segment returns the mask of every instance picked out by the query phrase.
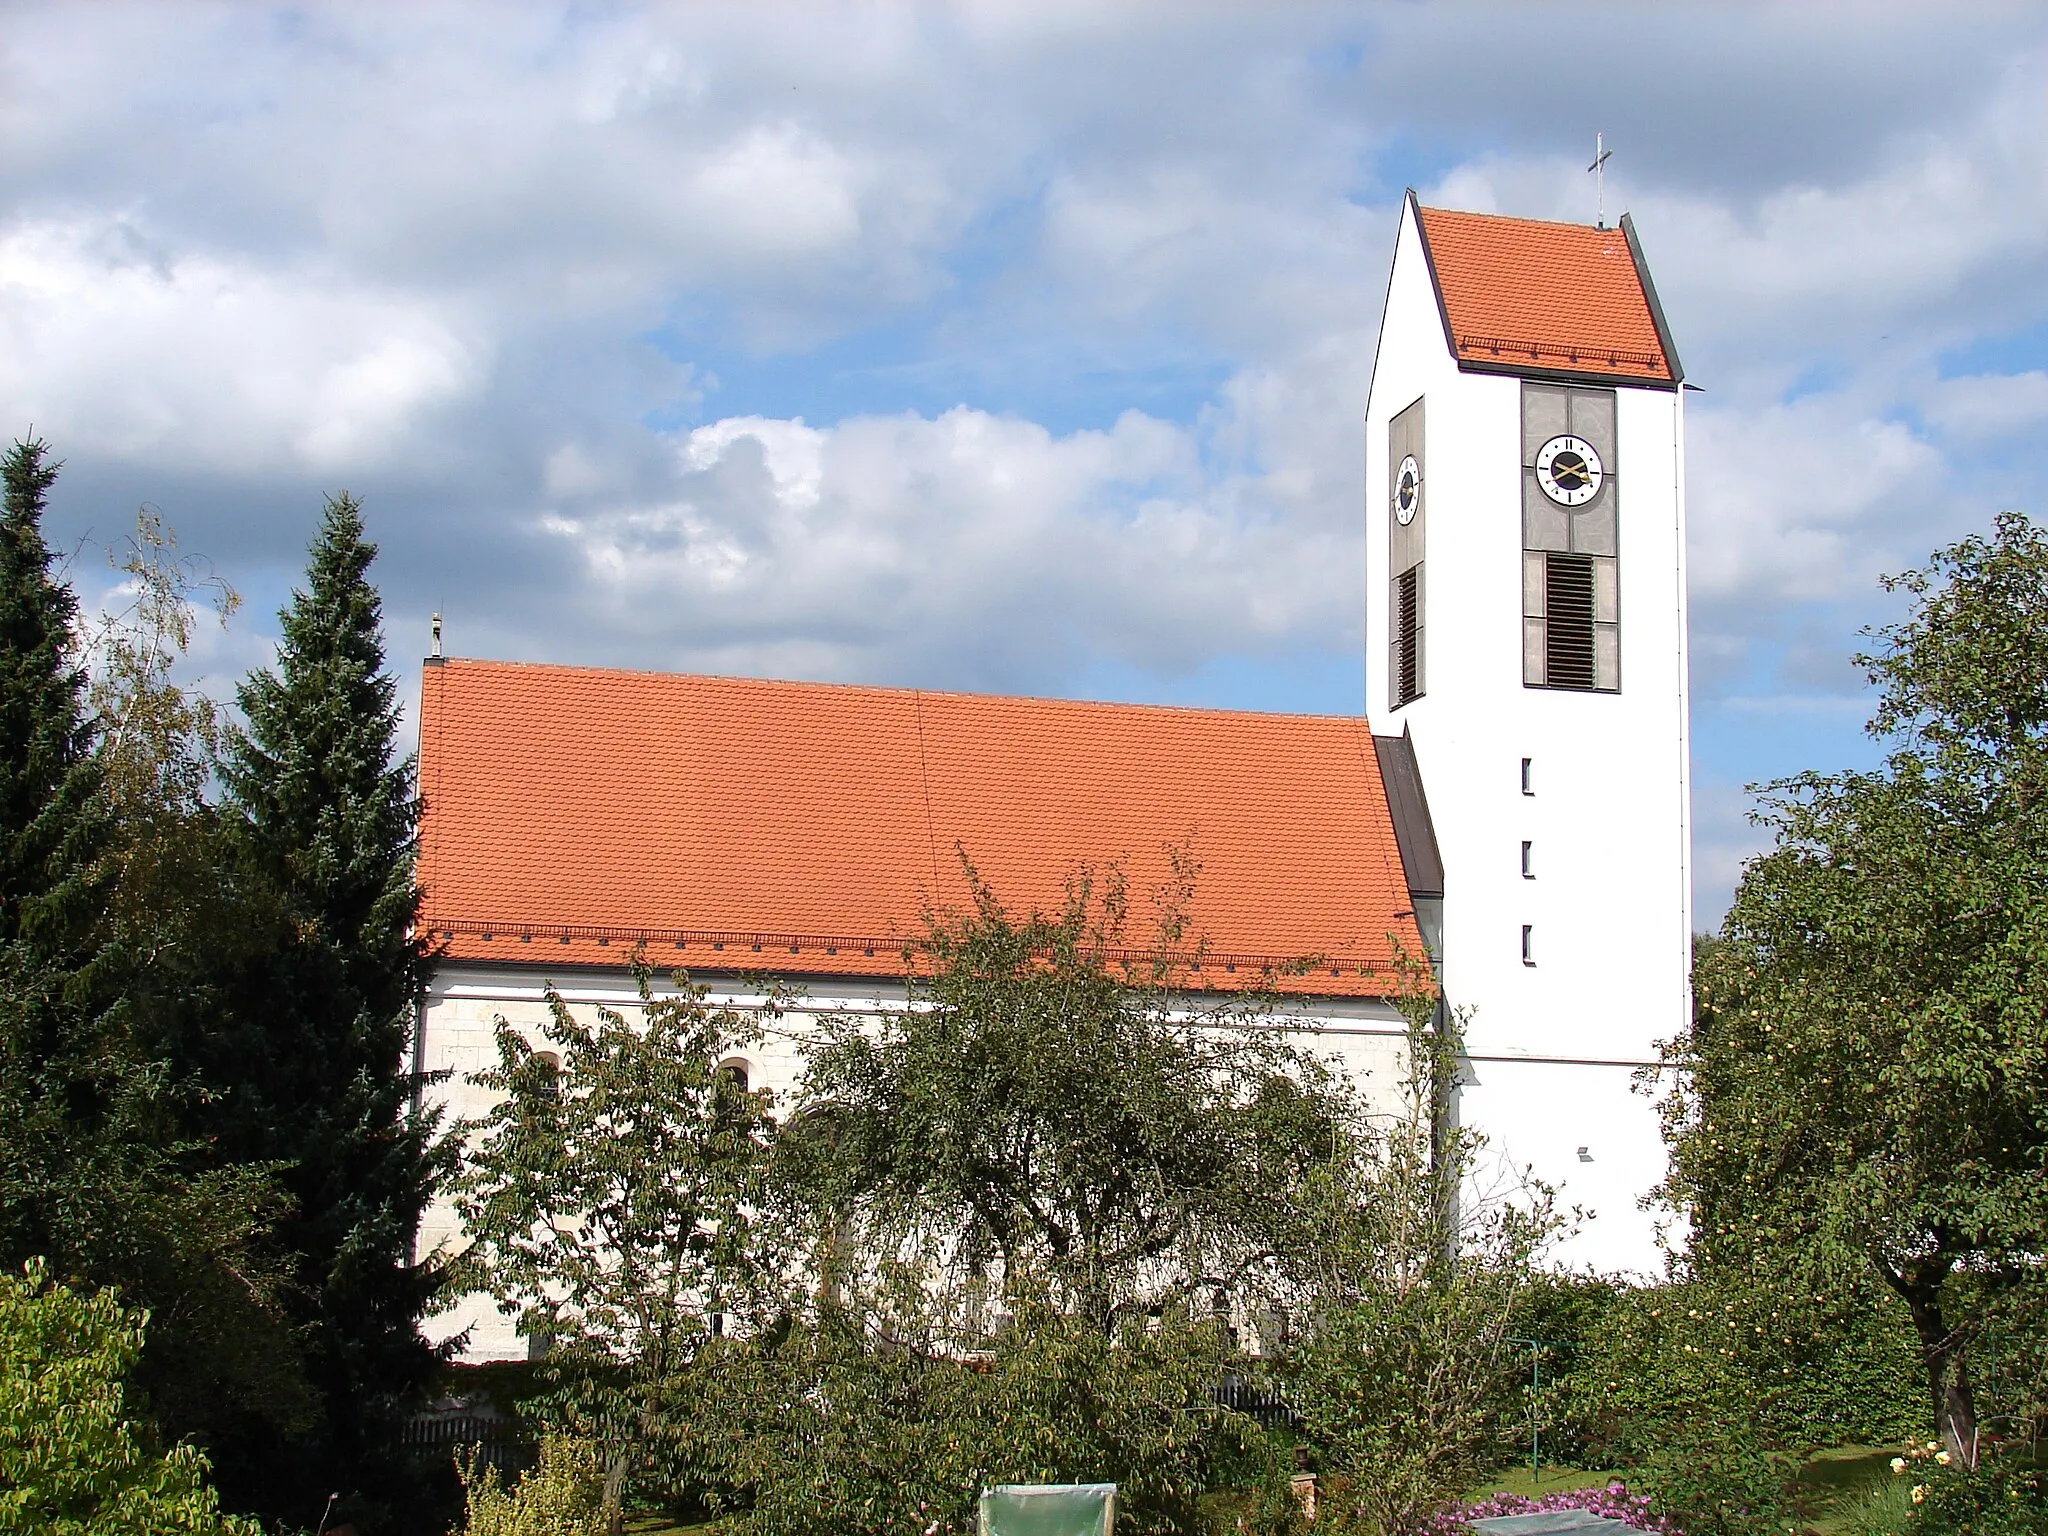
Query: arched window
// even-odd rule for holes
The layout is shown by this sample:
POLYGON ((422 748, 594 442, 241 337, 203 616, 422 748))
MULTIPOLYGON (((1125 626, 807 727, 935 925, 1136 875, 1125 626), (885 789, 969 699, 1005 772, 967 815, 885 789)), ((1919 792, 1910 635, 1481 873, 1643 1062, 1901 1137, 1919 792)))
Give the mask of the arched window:
POLYGON ((720 1064, 717 1070, 720 1085, 743 1094, 751 1089, 751 1075, 749 1065, 744 1059, 732 1058, 720 1064))
POLYGON ((551 1051, 536 1051, 530 1055, 527 1066, 529 1081, 537 1095, 548 1100, 559 1100, 561 1064, 558 1053, 551 1051))

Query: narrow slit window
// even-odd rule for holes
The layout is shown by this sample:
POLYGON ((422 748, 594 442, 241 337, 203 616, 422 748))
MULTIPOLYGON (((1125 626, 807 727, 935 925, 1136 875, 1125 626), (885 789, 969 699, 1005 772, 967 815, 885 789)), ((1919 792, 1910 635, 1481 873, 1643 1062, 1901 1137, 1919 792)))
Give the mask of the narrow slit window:
POLYGON ((1532 851, 1532 842, 1528 840, 1523 840, 1520 846, 1521 874, 1524 879, 1534 879, 1532 851))
POLYGON ((1525 796, 1533 796, 1533 759, 1524 756, 1520 761, 1521 785, 1521 793, 1525 796))
POLYGON ((1521 953, 1522 963, 1526 966, 1533 967, 1536 963, 1533 951, 1533 925, 1525 924, 1521 926, 1521 953))

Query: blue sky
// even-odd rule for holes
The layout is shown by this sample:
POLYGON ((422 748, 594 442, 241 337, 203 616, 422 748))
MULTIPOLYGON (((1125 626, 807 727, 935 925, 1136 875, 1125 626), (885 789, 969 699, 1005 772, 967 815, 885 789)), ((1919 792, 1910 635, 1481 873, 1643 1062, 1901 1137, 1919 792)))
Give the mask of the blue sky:
POLYGON ((1692 378, 1691 501, 1700 907, 1716 914, 1754 840, 1742 785, 1785 772, 1866 762, 1857 633, 1891 616, 1875 582, 2010 506, 2041 513, 2048 464, 2048 21, 2036 7, 1802 4, 1792 5, 302 5, 12 5, 0 48, 0 420, 45 434, 67 462, 52 527, 65 540, 117 538, 147 500, 250 597, 232 630, 206 635, 196 665, 219 686, 263 655, 323 493, 344 486, 367 498, 397 657, 416 657, 437 607, 460 654, 1268 708, 1355 711, 1362 695, 1363 497, 1358 430, 1400 191, 1476 210, 1590 220, 1593 133, 1612 145, 1607 207, 1634 212, 1692 378))

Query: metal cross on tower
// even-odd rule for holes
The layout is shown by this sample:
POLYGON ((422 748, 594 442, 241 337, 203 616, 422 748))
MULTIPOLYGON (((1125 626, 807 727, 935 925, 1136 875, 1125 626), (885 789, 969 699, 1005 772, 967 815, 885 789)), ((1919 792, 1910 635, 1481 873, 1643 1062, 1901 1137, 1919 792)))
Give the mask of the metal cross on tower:
POLYGON ((1596 131, 1596 157, 1587 170, 1594 175, 1596 180, 1596 227, 1604 229, 1604 165, 1612 152, 1604 147, 1604 133, 1596 131))

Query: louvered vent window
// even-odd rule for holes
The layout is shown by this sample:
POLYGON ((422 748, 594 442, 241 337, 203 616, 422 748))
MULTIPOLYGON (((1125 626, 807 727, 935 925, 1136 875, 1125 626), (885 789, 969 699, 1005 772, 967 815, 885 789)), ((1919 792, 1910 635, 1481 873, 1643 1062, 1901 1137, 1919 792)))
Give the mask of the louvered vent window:
POLYGON ((1397 578, 1396 619, 1396 707, 1411 702, 1420 695, 1419 620, 1419 590, 1421 569, 1419 565, 1404 572, 1397 578))
POLYGON ((1595 653, 1594 579, 1592 559, 1585 556, 1551 553, 1545 556, 1545 665, 1547 685, 1556 688, 1591 690, 1596 686, 1595 653))

